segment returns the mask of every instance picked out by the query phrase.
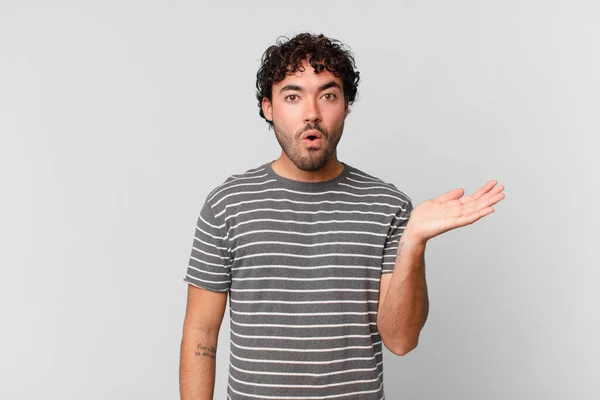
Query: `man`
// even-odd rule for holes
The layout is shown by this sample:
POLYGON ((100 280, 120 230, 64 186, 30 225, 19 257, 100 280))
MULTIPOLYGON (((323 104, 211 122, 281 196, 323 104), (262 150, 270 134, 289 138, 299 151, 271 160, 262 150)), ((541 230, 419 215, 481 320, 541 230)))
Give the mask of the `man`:
POLYGON ((187 275, 188 297, 181 349, 180 381, 181 399, 213 399, 217 336, 229 293, 231 350, 227 393, 229 399, 384 399, 382 346, 401 356, 415 348, 428 313, 424 252, 428 240, 449 230, 468 225, 493 212, 492 206, 504 198, 503 187, 492 181, 470 196, 463 197, 463 189, 456 189, 413 208, 411 200, 397 188, 337 159, 336 147, 342 135, 345 118, 356 95, 359 78, 352 55, 338 42, 320 35, 302 34, 268 48, 256 77, 260 114, 272 126, 283 151, 278 159, 229 178, 208 195, 199 216, 187 275))

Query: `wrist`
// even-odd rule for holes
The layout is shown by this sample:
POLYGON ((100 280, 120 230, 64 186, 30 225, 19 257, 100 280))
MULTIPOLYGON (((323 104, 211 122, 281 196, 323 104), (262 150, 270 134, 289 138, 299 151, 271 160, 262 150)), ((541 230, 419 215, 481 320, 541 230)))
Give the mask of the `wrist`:
POLYGON ((410 265, 415 264, 412 261, 423 259, 424 257, 426 247, 426 243, 408 236, 403 235, 401 239, 398 247, 397 256, 397 263, 401 260, 410 265))
POLYGON ((405 229, 401 238, 401 243, 403 243, 403 248, 411 247, 417 249, 421 248, 425 248, 427 241, 427 239, 422 238, 415 233, 410 228, 409 224, 405 229))

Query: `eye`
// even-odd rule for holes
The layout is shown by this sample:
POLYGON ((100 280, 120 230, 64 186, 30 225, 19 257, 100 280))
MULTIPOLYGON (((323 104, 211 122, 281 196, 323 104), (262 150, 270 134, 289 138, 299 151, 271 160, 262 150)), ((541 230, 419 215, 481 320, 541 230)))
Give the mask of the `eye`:
POLYGON ((296 100, 298 96, 295 94, 291 94, 287 96, 284 98, 288 101, 292 101, 292 102, 296 100))
POLYGON ((326 100, 334 101, 338 97, 334 94, 332 93, 328 93, 323 96, 326 100))

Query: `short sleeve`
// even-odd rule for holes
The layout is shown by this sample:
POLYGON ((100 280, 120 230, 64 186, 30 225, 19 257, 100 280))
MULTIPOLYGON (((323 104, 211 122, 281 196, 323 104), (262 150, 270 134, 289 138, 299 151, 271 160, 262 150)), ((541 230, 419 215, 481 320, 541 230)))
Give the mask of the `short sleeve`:
POLYGON ((409 220, 413 207, 411 200, 409 199, 399 208, 391 222, 383 253, 382 266, 382 274, 387 273, 392 273, 394 269, 399 243, 405 228, 409 220))
POLYGON ((213 210, 206 201, 197 220, 197 221, 191 254, 188 265, 185 281, 192 285, 215 292, 228 292, 231 284, 231 260, 226 238, 226 230, 225 225, 219 225, 214 216, 213 210))

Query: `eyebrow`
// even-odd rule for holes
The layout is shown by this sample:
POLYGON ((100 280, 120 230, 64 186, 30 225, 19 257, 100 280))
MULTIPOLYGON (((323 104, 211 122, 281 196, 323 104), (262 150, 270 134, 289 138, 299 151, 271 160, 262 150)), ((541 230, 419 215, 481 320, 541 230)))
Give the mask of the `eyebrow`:
MULTIPOLYGON (((286 85, 280 89, 280 93, 281 93, 285 91, 302 91, 304 90, 302 86, 290 84, 286 85)), ((341 89, 340 85, 336 82, 335 81, 331 81, 327 83, 322 85, 318 88, 318 91, 322 91, 333 87, 337 88, 341 90, 341 89)))

